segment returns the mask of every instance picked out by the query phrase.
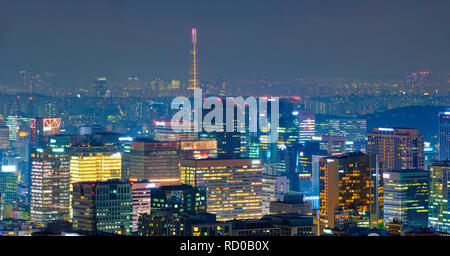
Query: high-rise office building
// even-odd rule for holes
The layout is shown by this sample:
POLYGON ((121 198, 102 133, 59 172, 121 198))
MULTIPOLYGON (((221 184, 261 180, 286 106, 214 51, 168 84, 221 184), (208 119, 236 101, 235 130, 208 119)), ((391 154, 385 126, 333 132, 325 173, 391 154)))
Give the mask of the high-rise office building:
POLYGON ((180 183, 179 164, 180 157, 179 152, 180 147, 179 142, 173 141, 162 142, 149 140, 138 140, 131 142, 130 156, 129 157, 130 161, 130 179, 134 180, 145 179, 152 183, 156 183, 159 185, 177 185, 180 183))
POLYGON ((157 141, 171 141, 192 140, 196 140, 198 137, 198 133, 193 130, 193 123, 188 125, 179 124, 179 125, 174 124, 169 121, 153 121, 153 127, 154 139, 157 141), (173 129, 183 129, 188 128, 193 131, 178 131, 173 129))
POLYGON ((0 150, 9 148, 10 144, 9 131, 9 127, 7 126, 0 126, 0 150))
POLYGON ((329 155, 336 155, 341 154, 346 152, 346 137, 338 136, 323 135, 319 136, 315 136, 313 137, 313 141, 318 141, 320 145, 320 149, 328 152, 329 155))
POLYGON ((262 165, 260 159, 203 159, 201 160, 182 160, 180 168, 180 177, 182 183, 205 189, 207 197, 207 212, 216 214, 219 221, 223 221, 235 219, 261 218, 262 214, 262 165))
POLYGON ((132 233, 132 201, 131 182, 120 180, 110 180, 105 182, 82 182, 73 184, 73 197, 72 201, 73 213, 73 229, 87 232, 92 235, 101 232, 128 235, 132 233))
POLYGON ((203 159, 217 156, 217 143, 215 140, 161 141, 157 141, 145 139, 138 139, 132 142, 129 155, 128 154, 130 169, 130 179, 135 180, 146 179, 150 182, 158 184, 158 186, 169 185, 180 185, 179 163, 181 159, 203 159))
POLYGON ((264 174, 262 178, 262 211, 264 216, 270 214, 270 203, 277 200, 282 194, 288 193, 289 189, 289 184, 288 180, 286 176, 279 176, 264 174))
POLYGON ((299 140, 302 144, 305 141, 311 140, 312 138, 315 134, 315 112, 312 110, 299 110, 298 112, 299 124, 300 128, 299 133, 299 140))
POLYGON ((400 128, 374 128, 372 133, 368 134, 367 153, 370 155, 377 155, 377 157, 384 170, 415 169, 424 169, 424 139, 423 135, 419 135, 418 129, 400 128))
POLYGON ((428 215, 430 226, 439 231, 448 232, 450 231, 450 211, 449 204, 450 196, 449 192, 450 184, 450 161, 445 161, 441 162, 436 162, 429 166, 430 180, 429 186, 430 188, 428 215))
POLYGON ((162 186, 158 188, 152 189, 151 202, 151 207, 152 211, 160 209, 173 211, 172 212, 181 214, 184 213, 194 214, 199 213, 206 213, 206 192, 204 188, 195 187, 185 184, 180 185, 168 186, 162 186))
POLYGON ((30 126, 30 118, 28 118, 17 116, 8 116, 6 121, 6 125, 8 126, 10 130, 9 131, 10 141, 16 141, 17 136, 17 132, 19 131, 21 125, 30 126))
POLYGON ((320 122, 316 124, 318 134, 326 134, 332 136, 341 136, 346 137, 347 141, 357 142, 361 142, 366 140, 367 121, 364 119, 360 119, 356 117, 352 116, 345 116, 340 118, 330 118, 320 122))
POLYGON ((403 169, 401 170, 392 170, 383 172, 384 182, 384 215, 385 223, 391 223, 395 220, 411 227, 428 227, 428 203, 429 193, 428 188, 429 176, 429 172, 425 170, 413 170, 403 169))
MULTIPOLYGON (((298 162, 296 166, 298 170, 299 184, 299 192, 301 192, 309 195, 312 193, 313 183, 313 156, 328 156, 327 150, 321 150, 320 145, 321 147, 320 141, 306 141, 298 151, 297 157, 296 161, 298 162)), ((318 178, 316 174, 317 181, 318 183, 318 178)))
POLYGON ((383 220, 383 183, 382 170, 377 167, 376 158, 357 151, 356 153, 347 153, 336 156, 325 157, 320 159, 320 208, 319 212, 321 225, 332 229, 350 223, 354 223, 361 227, 375 228, 382 224, 383 220))
POLYGON ((139 217, 143 214, 150 214, 151 208, 151 189, 156 187, 155 183, 151 183, 146 180, 141 180, 143 181, 131 182, 132 204, 132 232, 138 232, 138 223, 139 217))
POLYGON ((31 153, 31 219, 36 222, 43 224, 53 221, 62 220, 69 221, 70 203, 70 184, 69 155, 66 149, 53 147, 34 148, 31 153))
POLYGON ((18 178, 16 166, 12 165, 0 165, 0 218, 12 218, 13 214, 12 213, 17 200, 17 188, 18 178))
POLYGON ((446 161, 450 160, 450 112, 440 112, 438 116, 439 118, 439 161, 446 161))
POLYGON ((121 158, 122 160, 120 149, 116 146, 108 146, 76 146, 71 148, 70 157, 70 179, 71 183, 80 182, 85 182, 106 181, 112 179, 121 179, 121 158))

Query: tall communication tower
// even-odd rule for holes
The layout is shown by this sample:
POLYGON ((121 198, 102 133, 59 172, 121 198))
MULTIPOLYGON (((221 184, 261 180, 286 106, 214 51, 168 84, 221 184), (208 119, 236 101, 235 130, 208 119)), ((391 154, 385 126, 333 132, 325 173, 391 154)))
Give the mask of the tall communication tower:
POLYGON ((197 52, 196 48, 197 40, 197 30, 196 28, 192 28, 192 39, 193 49, 191 50, 192 60, 192 61, 189 73, 190 76, 188 89, 192 90, 196 89, 200 89, 198 78, 197 59, 197 52))

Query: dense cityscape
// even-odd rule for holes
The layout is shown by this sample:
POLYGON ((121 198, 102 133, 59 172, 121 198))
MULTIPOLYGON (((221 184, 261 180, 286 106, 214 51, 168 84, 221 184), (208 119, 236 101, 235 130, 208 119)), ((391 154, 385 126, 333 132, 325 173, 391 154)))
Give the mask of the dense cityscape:
POLYGON ((215 79, 202 79, 197 54, 201 53, 201 31, 194 27, 186 38, 191 48, 183 49, 189 59, 185 76, 145 78, 135 74, 119 79, 111 79, 103 74, 65 87, 55 80, 52 72, 39 73, 29 69, 15 70, 16 82, 0 82, 0 236, 372 236, 450 236, 449 192, 450 182, 450 73, 430 70, 411 70, 397 75, 397 79, 370 80, 314 75, 305 75, 283 81, 262 76, 249 76, 241 80, 219 76, 215 79), (195 130, 197 117, 205 121, 210 113, 204 108, 209 99, 215 99, 227 109, 232 109, 232 131, 226 124, 229 120, 228 112, 216 115, 214 121, 215 130, 195 130), (185 96, 191 106, 198 106, 193 94, 202 91, 200 115, 197 108, 187 112, 195 120, 182 124, 190 128, 179 132, 172 117, 186 109, 176 101, 185 96), (259 120, 257 132, 248 128, 255 118, 259 120), (270 116, 269 124, 262 125, 260 118, 270 116), (275 130, 278 138, 273 142, 268 139, 275 130), (245 120, 241 128, 238 118, 240 112, 245 120), (268 112, 261 111, 261 105, 270 106, 268 112), (252 109, 252 101, 255 97, 260 100, 252 109))

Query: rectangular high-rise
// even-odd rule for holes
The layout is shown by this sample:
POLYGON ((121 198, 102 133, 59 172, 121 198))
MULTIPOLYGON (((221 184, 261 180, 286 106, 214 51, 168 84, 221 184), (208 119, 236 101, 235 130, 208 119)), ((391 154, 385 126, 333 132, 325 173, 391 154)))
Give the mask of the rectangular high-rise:
POLYGON ((402 128, 374 128, 372 133, 368 134, 367 151, 368 155, 377 155, 377 157, 384 170, 416 169, 424 169, 424 136, 419 134, 418 129, 402 128))
POLYGON ((9 148, 10 144, 9 131, 9 127, 7 126, 0 126, 0 150, 9 148))
POLYGON ((443 161, 441 162, 436 162, 429 166, 430 180, 429 187, 430 185, 430 190, 428 215, 430 226, 439 231, 448 232, 450 231, 450 210, 449 206, 450 194, 450 161, 443 161))
POLYGON ((311 140, 312 138, 315 134, 315 112, 312 110, 300 110, 299 112, 298 110, 299 126, 300 126, 299 133, 299 141, 303 143, 305 141, 311 140))
POLYGON ((110 180, 105 182, 82 182, 73 184, 73 197, 72 201, 73 213, 73 229, 87 232, 92 235, 101 232, 128 235, 132 233, 132 203, 131 182, 120 180, 110 180))
POLYGON ((181 159, 202 159, 217 156, 217 142, 213 140, 175 141, 158 141, 142 139, 131 142, 130 152, 128 155, 130 170, 130 179, 135 180, 146 179, 150 182, 158 184, 158 186, 173 185, 179 185, 180 181, 179 164, 181 159))
POLYGON ((182 183, 191 185, 195 187, 206 189, 207 207, 207 212, 216 214, 217 220, 222 221, 237 219, 245 219, 258 218, 262 217, 262 167, 260 159, 213 159, 191 160, 182 160, 180 170, 180 177, 182 183))
POLYGON ((133 180, 146 179, 151 182, 161 185, 177 185, 180 183, 179 176, 179 162, 180 158, 179 151, 179 142, 175 141, 163 141, 165 142, 146 140, 139 141, 135 141, 131 142, 131 147, 129 155, 130 171, 130 179, 133 180))
POLYGON ((131 182, 131 188, 132 198, 132 232, 138 232, 138 223, 139 217, 143 214, 150 214, 151 208, 151 192, 152 188, 155 188, 155 184, 151 183, 146 180, 141 180, 143 181, 131 182))
POLYGON ((70 157, 70 177, 71 183, 89 181, 106 181, 112 179, 121 179, 121 156, 120 149, 116 146, 77 146, 71 148, 70 157))
POLYGON ((65 148, 57 148, 43 147, 33 149, 31 155, 31 219, 36 222, 43 224, 53 221, 62 220, 69 221, 70 201, 70 197, 69 193, 70 188, 69 155, 65 148))
POLYGON ((347 153, 336 156, 325 157, 320 159, 320 179, 319 183, 320 197, 320 211, 319 211, 321 226, 330 228, 341 227, 346 224, 350 223, 354 223, 361 227, 375 228, 383 223, 383 185, 382 170, 379 168, 375 158, 360 152, 347 153))
POLYGON ((439 116, 439 161, 446 161, 450 160, 450 112, 440 112, 438 116, 439 116))
POLYGON ((429 193, 428 189, 429 177, 429 172, 425 170, 413 170, 403 169, 401 170, 396 170, 386 171, 383 173, 384 183, 384 196, 385 200, 384 205, 384 213, 385 223, 393 223, 395 220, 411 227, 428 227, 428 203, 429 193))
POLYGON ((0 218, 12 218, 14 214, 12 214, 16 201, 18 195, 17 192, 17 185, 18 179, 16 166, 10 165, 0 165, 0 218))

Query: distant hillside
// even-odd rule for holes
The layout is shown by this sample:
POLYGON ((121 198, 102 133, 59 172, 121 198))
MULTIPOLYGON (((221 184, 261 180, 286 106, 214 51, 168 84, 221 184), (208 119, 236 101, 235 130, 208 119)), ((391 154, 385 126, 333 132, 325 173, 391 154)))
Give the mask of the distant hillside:
POLYGON ((437 140, 433 137, 438 135, 438 113, 449 109, 450 107, 420 106, 412 106, 410 107, 397 108, 384 112, 366 115, 362 117, 367 119, 367 127, 369 132, 375 127, 395 127, 414 128, 418 128, 420 133, 425 136, 425 140, 436 144, 437 140))

